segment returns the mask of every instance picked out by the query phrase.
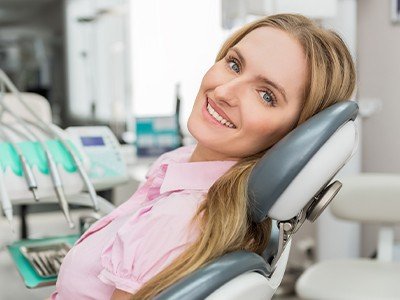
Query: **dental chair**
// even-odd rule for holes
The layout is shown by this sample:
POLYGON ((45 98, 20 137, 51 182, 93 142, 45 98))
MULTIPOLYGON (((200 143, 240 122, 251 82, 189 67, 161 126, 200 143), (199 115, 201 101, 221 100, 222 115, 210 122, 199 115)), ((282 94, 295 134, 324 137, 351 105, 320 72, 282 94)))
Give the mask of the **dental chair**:
POLYGON ((332 213, 337 217, 344 220, 380 225, 378 236, 377 255, 376 259, 361 258, 353 259, 338 259, 320 262, 311 267, 304 272, 297 282, 296 287, 297 294, 303 299, 344 299, 359 300, 373 299, 377 300, 392 299, 400 299, 400 262, 393 261, 394 239, 394 227, 400 223, 400 176, 393 174, 384 174, 365 173, 343 179, 343 188, 331 206, 332 213))
MULTIPOLYGON (((253 208, 251 214, 254 221, 260 222, 267 217, 277 221, 279 228, 279 240, 278 247, 273 258, 268 260, 254 253, 243 251, 229 253, 210 263, 170 287, 157 296, 156 300, 237 299, 271 299, 282 280, 288 259, 292 241, 291 237, 301 226, 306 219, 314 221, 337 193, 341 186, 340 182, 332 180, 335 175, 352 156, 357 142, 354 121, 357 115, 358 107, 355 102, 348 101, 331 106, 313 117, 290 133, 267 152, 255 167, 250 176, 248 188, 248 196, 253 208)), ((90 206, 90 202, 86 196, 85 199, 74 199, 70 202, 90 206)), ((108 211, 111 207, 106 206, 102 211, 108 211)))
POLYGON ((279 245, 272 262, 254 253, 243 251, 229 253, 211 262, 178 282, 158 295, 155 300, 188 300, 207 299, 211 300, 230 299, 266 300, 271 298, 280 284, 284 274, 290 251, 292 236, 300 227, 306 219, 312 222, 316 219, 329 203, 341 187, 341 183, 332 179, 351 157, 357 144, 356 131, 354 122, 359 108, 355 102, 347 101, 332 106, 319 113, 295 129, 269 150, 253 169, 249 179, 248 188, 248 197, 252 207, 251 216, 255 222, 260 222, 268 217, 277 221, 279 229, 279 245))

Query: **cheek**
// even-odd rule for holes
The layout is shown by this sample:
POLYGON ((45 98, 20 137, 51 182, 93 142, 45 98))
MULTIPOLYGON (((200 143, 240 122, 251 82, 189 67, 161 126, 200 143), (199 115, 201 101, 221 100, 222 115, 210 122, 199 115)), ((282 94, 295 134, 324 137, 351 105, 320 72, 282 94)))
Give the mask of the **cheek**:
POLYGON ((294 128, 295 124, 296 117, 292 117, 294 118, 290 118, 284 119, 283 117, 281 121, 276 123, 274 129, 274 134, 272 135, 273 137, 274 143, 278 142, 281 139, 287 134, 294 128))
POLYGON ((257 117, 257 114, 253 114, 251 119, 249 118, 247 130, 246 129, 247 133, 251 132, 251 134, 255 138, 259 139, 260 143, 268 143, 267 147, 275 143, 288 133, 292 127, 292 119, 288 119, 283 115, 273 115, 275 114, 264 115, 257 117))
POLYGON ((187 122, 187 128, 191 135, 197 140, 199 140, 201 137, 204 130, 204 126, 202 126, 203 123, 201 119, 200 113, 198 110, 194 110, 189 117, 188 121, 187 122))
POLYGON ((260 145, 263 148, 267 147, 274 143, 276 139, 277 134, 277 130, 273 124, 266 124, 268 125, 263 124, 263 126, 258 125, 258 126, 253 127, 254 137, 255 143, 260 145))

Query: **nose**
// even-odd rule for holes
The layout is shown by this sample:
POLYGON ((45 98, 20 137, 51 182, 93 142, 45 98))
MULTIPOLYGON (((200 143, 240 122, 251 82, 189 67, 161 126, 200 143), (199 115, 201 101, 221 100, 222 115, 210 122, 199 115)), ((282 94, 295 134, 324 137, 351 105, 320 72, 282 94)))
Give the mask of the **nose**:
POLYGON ((234 106, 238 104, 239 99, 239 95, 240 83, 238 79, 239 78, 231 78, 219 84, 214 90, 214 100, 217 102, 231 106, 234 106))

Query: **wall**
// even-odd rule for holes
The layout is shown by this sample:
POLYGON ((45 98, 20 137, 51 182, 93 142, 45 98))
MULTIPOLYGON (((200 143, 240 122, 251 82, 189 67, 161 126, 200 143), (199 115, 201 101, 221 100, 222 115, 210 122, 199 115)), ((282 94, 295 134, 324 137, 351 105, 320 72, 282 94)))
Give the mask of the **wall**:
POLYGON ((224 32, 221 25, 220 1, 211 0, 195 1, 173 0, 165 1, 159 0, 131 1, 131 39, 132 51, 131 55, 132 71, 132 113, 138 116, 149 115, 161 115, 172 114, 175 110, 175 83, 181 83, 182 114, 181 123, 186 131, 186 121, 189 115, 203 75, 213 63, 218 50, 224 39, 224 32))
MULTIPOLYGON (((380 1, 376 0, 363 0, 358 2, 358 36, 357 40, 358 50, 358 99, 373 98, 381 99, 383 105, 381 111, 370 117, 363 120, 362 149, 363 147, 362 168, 364 172, 400 173, 400 139, 398 133, 400 126, 400 91, 399 87, 400 79, 400 23, 394 25, 390 19, 390 8, 391 0, 380 1)), ((368 256, 373 252, 376 244, 376 226, 364 225, 362 233, 362 256, 368 256)), ((396 236, 400 236, 399 231, 396 236)))
POLYGON ((363 121, 363 154, 362 163, 364 172, 385 172, 396 173, 400 171, 400 139, 397 132, 400 127, 400 91, 399 87, 400 77, 400 24, 393 25, 390 20, 390 0, 379 1, 375 0, 363 0, 358 2, 358 80, 358 98, 377 98, 382 100, 383 106, 380 112, 363 121))
POLYGON ((128 27, 129 1, 125 0, 95 0, 67 0, 65 14, 68 63, 68 108, 74 118, 95 121, 109 121, 116 133, 120 133, 114 123, 125 121, 126 109, 130 106, 129 67, 128 27))

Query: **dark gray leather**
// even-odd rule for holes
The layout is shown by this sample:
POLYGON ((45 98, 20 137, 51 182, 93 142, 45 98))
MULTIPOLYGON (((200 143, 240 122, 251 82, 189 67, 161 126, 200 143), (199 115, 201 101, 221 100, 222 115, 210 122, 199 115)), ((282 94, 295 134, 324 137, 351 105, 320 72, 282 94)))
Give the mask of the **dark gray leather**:
POLYGON ((317 114, 293 130, 267 152, 256 165, 250 175, 248 189, 248 195, 250 203, 251 215, 255 222, 260 222, 266 218, 270 209, 297 175, 314 155, 323 145, 339 128, 350 120, 355 120, 358 112, 358 106, 356 102, 352 101, 345 101, 333 105, 317 114))
POLYGON ((231 253, 225 255, 186 277, 164 291, 153 299, 160 300, 197 300, 204 299, 213 292, 232 279, 244 273, 251 272, 257 272, 267 277, 271 272, 270 264, 269 266, 262 257, 252 252, 240 251, 231 253))

